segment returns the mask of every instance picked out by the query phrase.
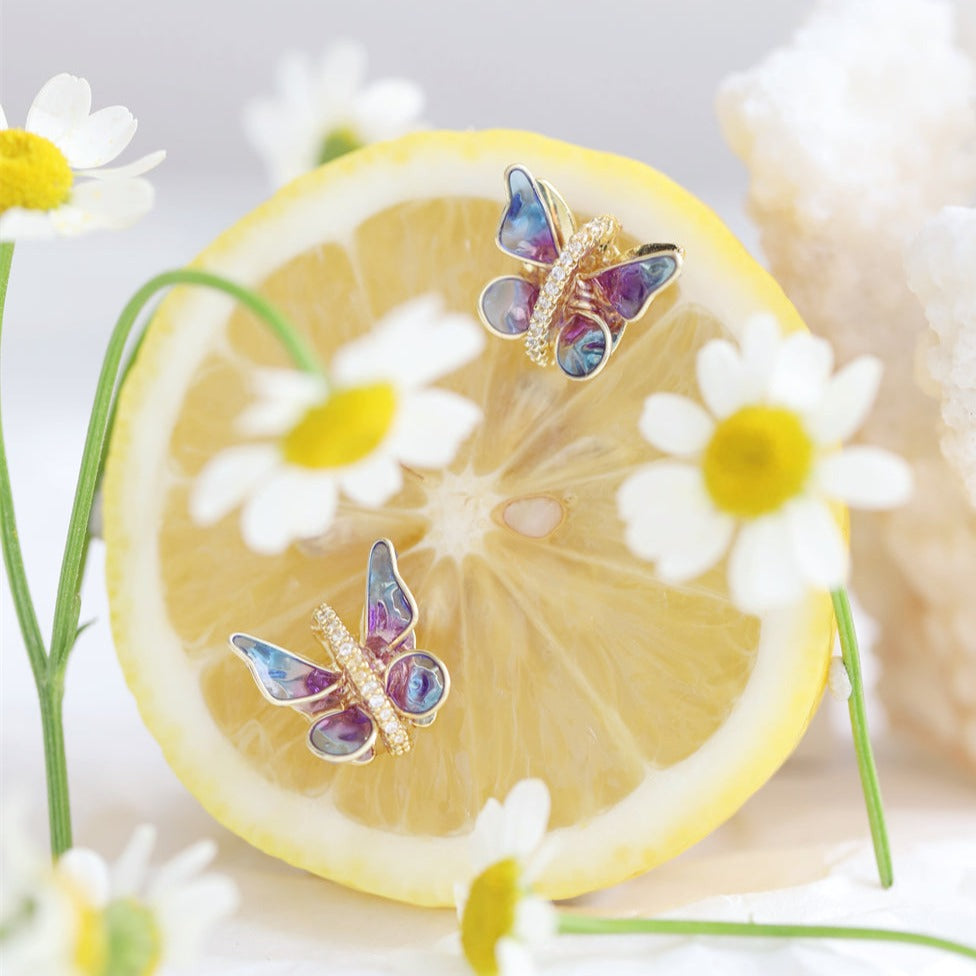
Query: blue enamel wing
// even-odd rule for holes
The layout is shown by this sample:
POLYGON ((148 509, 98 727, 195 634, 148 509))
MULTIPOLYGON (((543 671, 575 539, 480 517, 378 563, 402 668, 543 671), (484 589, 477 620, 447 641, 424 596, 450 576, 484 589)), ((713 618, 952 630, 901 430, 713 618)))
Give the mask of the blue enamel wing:
POLYGON ((562 373, 572 380, 590 380, 603 369, 620 340, 627 323, 643 317, 654 297, 680 276, 683 250, 674 244, 646 244, 622 254, 609 242, 594 248, 587 237, 587 226, 578 232, 574 216, 559 193, 545 180, 536 180, 524 165, 511 165, 504 173, 509 200, 501 219, 496 242, 501 251, 523 262, 523 274, 495 278, 483 289, 479 301, 479 314, 490 333, 505 339, 525 339, 538 304, 545 311, 548 328, 544 339, 562 373))
POLYGON ((328 668, 254 636, 236 632, 229 639, 232 650, 245 661, 260 691, 270 703, 294 708, 312 722, 306 742, 314 754, 330 762, 363 764, 372 760, 380 742, 393 754, 404 754, 410 747, 409 726, 429 726, 448 697, 450 682, 448 669, 433 653, 416 649, 414 631, 420 615, 415 600, 399 574, 394 546, 386 538, 373 544, 368 561, 365 604, 360 642, 356 644, 331 609, 324 605, 315 613, 313 630, 334 657, 328 668), (329 631, 343 634, 338 647, 326 637, 329 631))

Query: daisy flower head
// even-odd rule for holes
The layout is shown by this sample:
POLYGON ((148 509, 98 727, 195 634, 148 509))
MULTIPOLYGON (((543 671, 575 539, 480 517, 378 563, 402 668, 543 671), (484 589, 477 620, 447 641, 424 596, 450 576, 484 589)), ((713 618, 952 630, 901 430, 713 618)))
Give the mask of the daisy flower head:
POLYGON ((704 407, 684 396, 661 392, 646 399, 639 430, 654 448, 673 457, 649 463, 626 479, 618 491, 618 510, 626 525, 626 543, 636 555, 655 562, 659 575, 668 582, 685 582, 707 571, 729 551, 728 582, 733 601, 746 612, 760 613, 798 600, 809 587, 832 590, 844 584, 848 571, 848 550, 829 502, 871 509, 893 508, 908 499, 912 482, 910 467, 898 456, 873 446, 841 447, 841 443, 861 426, 877 393, 882 369, 879 359, 861 356, 832 376, 833 356, 830 344, 805 332, 783 336, 774 318, 759 315, 746 323, 739 348, 725 340, 711 340, 697 354, 697 379, 704 407))
POLYGON ((27 840, 21 827, 8 836, 4 851, 3 896, 0 905, 0 945, 10 976, 151 976, 170 966, 182 966, 194 956, 206 932, 235 909, 239 897, 232 881, 220 875, 202 873, 216 851, 211 841, 195 844, 151 874, 149 861, 155 839, 154 827, 139 827, 119 859, 111 866, 94 851, 74 847, 53 864, 27 840))
POLYGON ((201 525, 212 525, 241 505, 241 530, 245 543, 255 552, 271 555, 283 552, 292 542, 321 535, 332 523, 341 494, 360 506, 379 508, 397 493, 403 484, 402 465, 430 469, 446 467, 481 419, 481 410, 465 396, 429 385, 472 360, 484 346, 483 330, 467 315, 444 312, 440 298, 432 295, 413 299, 391 310, 369 333, 339 348, 330 366, 331 386, 321 377, 292 370, 261 370, 253 377, 258 401, 237 418, 240 432, 263 440, 229 448, 215 455, 199 474, 190 496, 190 514, 201 525))
POLYGON ((141 176, 162 162, 166 152, 154 152, 124 166, 107 167, 128 145, 136 132, 137 120, 123 106, 113 106, 91 113, 91 91, 87 80, 62 73, 50 79, 40 90, 29 109, 24 128, 10 128, 0 107, 0 241, 75 235, 99 228, 117 229, 129 226, 152 209, 153 186, 141 176))
POLYGON ((391 77, 366 83, 367 53, 361 44, 342 40, 332 45, 316 63, 303 53, 287 53, 277 66, 277 95, 253 99, 245 108, 244 123, 247 136, 267 166, 272 183, 276 187, 347 152, 377 141, 395 138, 422 126, 421 115, 424 105, 424 92, 412 81, 391 77))
POLYGON ((476 976, 529 976, 533 971, 531 950, 556 933, 557 915, 551 903, 533 893, 532 885, 547 860, 545 840, 550 808, 549 790, 541 780, 522 780, 514 786, 503 803, 491 798, 478 816, 472 836, 472 882, 456 891, 463 954, 476 976))

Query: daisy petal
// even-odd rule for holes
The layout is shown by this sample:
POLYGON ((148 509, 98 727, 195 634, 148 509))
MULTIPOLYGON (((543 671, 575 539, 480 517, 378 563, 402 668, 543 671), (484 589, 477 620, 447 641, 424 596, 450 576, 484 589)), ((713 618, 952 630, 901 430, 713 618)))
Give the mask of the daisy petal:
POLYGON ((59 234, 71 235, 104 228, 123 228, 131 225, 151 209, 154 197, 153 187, 149 182, 141 179, 110 181, 93 181, 76 185, 73 189, 69 203, 51 213, 51 220, 59 234))
POLYGON ((61 137, 84 122, 88 117, 91 105, 91 91, 87 80, 63 73, 52 77, 39 91, 28 112, 25 124, 25 130, 44 137, 59 146, 61 137))
POLYGON ((806 581, 823 589, 832 590, 844 584, 847 578, 849 562, 847 546, 830 510, 821 500, 813 498, 801 498, 789 504, 785 511, 796 562, 801 574, 806 581))
POLYGON ((372 83, 355 98, 354 111, 359 134, 364 142, 374 142, 402 135, 415 125, 423 110, 425 100, 423 90, 416 84, 404 79, 386 79, 372 83))
POLYGON ((260 554, 275 555, 282 553, 294 541, 317 536, 324 532, 332 522, 336 510, 338 491, 333 473, 312 472, 290 466, 278 471, 258 489, 244 507, 241 522, 242 537, 249 548, 260 554))
POLYGON ((820 444, 831 444, 848 439, 863 423, 876 397, 883 371, 882 361, 874 356, 861 356, 851 362, 835 374, 828 383, 820 403, 805 419, 811 436, 820 444))
POLYGON ((259 399, 243 411, 236 419, 235 428, 246 436, 276 436, 284 433, 292 427, 310 407, 324 401, 328 392, 327 385, 322 377, 296 370, 278 369, 260 369, 253 374, 250 385, 259 399))
POLYGON ((372 456, 366 460, 347 469, 342 469, 337 475, 339 484, 343 492, 355 502, 370 508, 379 508, 400 490, 403 480, 401 468, 394 458, 383 454, 372 456))
POLYGON ((508 855, 503 849, 505 818, 502 806, 495 798, 489 798, 478 815, 469 844, 473 873, 478 874, 493 863, 508 855))
POLYGON ((527 895, 520 900, 516 909, 516 934, 530 946, 538 946, 557 933, 558 915, 552 903, 537 896, 527 895))
POLYGON ((486 343, 484 332, 468 314, 444 313, 442 299, 436 295, 426 295, 408 301, 390 311, 370 333, 342 347, 333 360, 333 374, 339 383, 348 386, 387 378, 401 388, 416 389, 452 372, 467 363, 480 353, 486 343))
POLYGON ((729 341, 716 339, 708 342, 697 355, 696 370, 699 389, 706 406, 716 418, 723 419, 738 410, 749 398, 750 389, 741 358, 737 349, 729 341))
POLYGON ((72 169, 87 169, 101 166, 116 158, 128 145, 136 132, 137 122, 131 112, 123 106, 112 106, 95 112, 78 125, 62 134, 57 145, 64 153, 72 169))
POLYGON ((83 894, 86 900, 96 906, 103 906, 111 895, 109 872, 105 861, 95 852, 86 848, 72 848, 62 855, 56 866, 57 873, 66 878, 83 894))
POLYGON ((55 236, 56 232, 51 217, 51 212, 43 212, 13 207, 0 214, 0 241, 32 240, 47 239, 55 236))
POLYGON ((826 341, 805 333, 794 333, 783 340, 769 380, 768 397, 771 402, 784 405, 797 410, 808 410, 815 407, 821 402, 833 365, 833 354, 831 346, 826 341))
POLYGON ((9 127, 7 121, 5 113, 3 110, 2 106, 0 106, 0 131, 7 129, 9 127))
POLYGON ((705 447, 714 429, 714 423, 707 413, 696 403, 684 396, 668 393, 656 393, 646 399, 639 423, 639 429, 646 439, 658 450, 679 456, 689 456, 697 453, 705 447))
POLYGON ((111 867, 111 889, 114 897, 127 897, 134 896, 142 886, 148 871, 151 856, 156 840, 156 829, 152 825, 144 824, 137 827, 123 852, 111 867))
POLYGON ((195 481, 189 500, 190 517, 197 523, 205 526, 214 524, 242 502, 279 462, 279 453, 272 445, 247 445, 227 449, 214 456, 206 465, 195 481))
POLYGON ((618 490, 618 509, 626 524, 625 538, 630 549, 639 557, 659 562, 658 571, 670 581, 677 582, 698 575, 721 557, 734 529, 734 521, 714 508, 704 486, 700 470, 690 465, 661 460, 647 466, 628 478, 618 490))
POLYGON ((389 448, 396 458, 408 465, 432 468, 443 467, 451 462, 461 444, 481 421, 482 412, 473 402, 451 391, 431 388, 407 394, 398 412, 394 429, 390 436, 389 448))
POLYGON ((508 852, 520 859, 525 859, 540 845, 545 835, 550 813, 550 798, 548 789, 545 783, 538 779, 527 779, 514 784, 504 803, 504 812, 507 823, 508 852))
POLYGON ((901 457, 884 449, 871 446, 857 446, 847 448, 822 458, 817 465, 816 474, 817 481, 826 494, 842 501, 855 508, 884 509, 896 507, 904 503, 911 496, 913 480, 911 468, 901 457))
POLYGON ((741 339, 741 359, 746 387, 744 397, 749 401, 759 399, 764 396, 767 390, 770 376, 774 368, 783 339, 780 327, 774 316, 766 314, 761 314, 752 317, 746 322, 741 339))
POLYGON ((102 167, 94 169, 76 170, 76 176, 98 179, 128 179, 143 175, 157 166, 165 159, 166 155, 165 149, 148 154, 128 164, 116 167, 102 167))
POLYGON ((803 595, 805 588, 794 558, 787 522, 782 515, 777 514, 757 519, 743 526, 730 555, 728 574, 730 590, 734 603, 745 612, 759 614, 779 606, 795 602, 803 595))
POLYGON ((495 944, 495 956, 498 969, 498 976, 536 976, 536 969, 529 949, 513 938, 503 937, 495 944))
POLYGON ((362 86, 366 76, 368 58, 365 46, 358 42, 348 39, 342 39, 334 42, 325 52, 318 65, 317 72, 316 87, 320 98, 327 97, 329 101, 347 103, 362 86))
POLYGON ((216 844, 210 840, 204 840, 193 844, 182 851, 160 868, 148 890, 149 899, 157 898, 168 891, 185 885, 198 875, 213 859, 216 853, 216 844))

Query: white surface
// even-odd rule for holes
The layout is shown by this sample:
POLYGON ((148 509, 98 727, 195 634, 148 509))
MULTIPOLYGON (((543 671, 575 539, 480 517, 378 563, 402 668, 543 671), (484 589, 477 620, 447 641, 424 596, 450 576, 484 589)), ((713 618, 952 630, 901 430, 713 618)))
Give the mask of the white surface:
MULTIPOLYGON (((749 64, 791 28, 808 3, 702 0, 683 5, 642 0, 595 7, 589 3, 432 3, 313 4, 290 0, 274 5, 217 0, 151 6, 98 0, 71 5, 59 0, 7 0, 3 9, 2 101, 14 125, 45 78, 64 69, 90 78, 98 106, 123 101, 142 121, 131 153, 166 147, 171 156, 158 173, 158 209, 130 232, 17 248, 5 322, 2 375, 4 422, 25 556, 42 625, 47 628, 79 453, 104 342, 120 308, 137 286, 157 271, 186 262, 206 242, 264 196, 264 176, 239 131, 239 106, 249 94, 267 89, 276 53, 289 44, 316 50, 340 32, 368 40, 376 67, 417 78, 429 90, 429 119, 446 127, 504 125, 524 127, 651 161, 697 192, 748 237, 738 205, 745 179, 720 138, 710 110, 715 84, 729 70, 749 64), (637 109, 624 113, 606 90, 635 92, 637 109), (593 34, 600 36, 604 60, 592 65, 593 34)), ((102 548, 93 546, 81 619, 98 618, 78 644, 69 669, 65 716, 77 839, 113 856, 140 820, 159 824, 161 858, 204 835, 220 842, 219 867, 239 880, 245 896, 241 915, 215 937, 211 956, 197 973, 316 974, 364 956, 363 945, 387 963, 395 946, 426 949, 454 928, 450 913, 416 911, 338 889, 267 858, 217 827, 175 779, 139 719, 112 654, 101 574, 102 548)), ((588 900, 597 909, 616 912, 659 911, 712 895, 808 881, 821 875, 836 843, 864 842, 866 830, 853 767, 846 759, 826 772, 821 762, 796 760, 719 833, 679 860, 648 876, 588 900)), ((896 843, 896 864, 927 838, 951 839, 976 832, 976 790, 928 761, 910 760, 892 747, 882 769, 896 843)), ((3 591, 0 741, 3 792, 29 793, 37 812, 36 837, 44 839, 40 733, 29 676, 9 596, 3 591)), ((954 926, 949 910, 925 913, 915 904, 901 919, 933 931, 954 926)), ((614 940, 605 948, 628 973, 643 954, 630 940, 614 940)), ((595 972, 593 940, 585 940, 578 963, 554 962, 554 971, 595 972)), ((655 972, 678 972, 674 959, 655 962, 655 972)))

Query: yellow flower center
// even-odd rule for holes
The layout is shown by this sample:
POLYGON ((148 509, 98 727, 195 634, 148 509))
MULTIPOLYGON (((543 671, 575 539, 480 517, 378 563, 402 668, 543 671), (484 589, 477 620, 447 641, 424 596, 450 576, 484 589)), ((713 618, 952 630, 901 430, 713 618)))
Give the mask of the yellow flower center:
POLYGON ((326 134, 321 143, 316 164, 321 165, 357 149, 364 145, 355 130, 349 126, 340 126, 326 134))
POLYGON ((108 946, 108 958, 97 976, 151 976, 157 971, 161 956, 161 936, 156 922, 149 908, 132 898, 123 898, 112 901, 104 911, 104 922, 108 946))
POLYGON ((14 207, 45 211, 56 209, 68 199, 73 183, 73 174, 64 154, 49 139, 18 129, 0 130, 0 213, 14 207))
POLYGON ((394 418, 396 406, 396 393, 391 383, 382 382, 336 391, 323 403, 309 409, 301 419, 285 436, 282 443, 283 456, 289 463, 306 468, 331 468, 349 465, 367 456, 378 447, 388 433, 394 418))
POLYGON ((473 881, 461 920, 461 943, 465 957, 477 976, 497 976, 499 971, 496 956, 496 946, 499 940, 511 933, 514 929, 517 906, 522 893, 519 886, 520 874, 517 860, 511 858, 492 864, 473 881))
POLYGON ((727 513, 740 517, 752 518, 775 510, 802 490, 810 473, 814 451, 812 442, 797 415, 787 408, 767 406, 750 406, 741 409, 718 424, 704 453, 703 468, 705 484, 716 506, 727 513))
POLYGON ((82 973, 97 976, 103 972, 108 958, 107 940, 101 912, 94 908, 76 899, 76 931, 74 943, 74 961, 76 969, 82 973))

